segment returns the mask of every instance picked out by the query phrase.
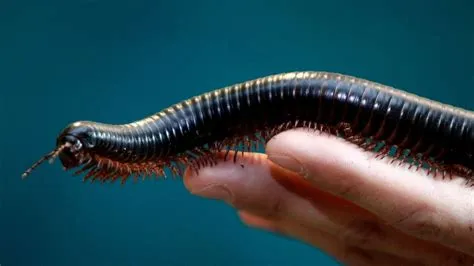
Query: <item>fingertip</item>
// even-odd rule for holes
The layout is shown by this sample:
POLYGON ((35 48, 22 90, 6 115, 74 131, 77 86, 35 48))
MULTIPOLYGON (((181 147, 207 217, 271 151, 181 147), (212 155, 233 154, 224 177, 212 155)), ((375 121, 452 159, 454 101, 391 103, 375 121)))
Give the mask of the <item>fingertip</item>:
MULTIPOLYGON (((244 201, 249 203, 264 189, 272 182, 270 174, 268 162, 265 154, 251 153, 246 153, 242 156, 240 152, 235 160, 219 160, 216 165, 208 166, 200 168, 197 172, 187 168, 183 177, 185 186, 192 194, 215 199, 223 199, 231 203, 235 201, 242 202, 244 201)), ((230 152, 228 156, 233 156, 234 152, 230 152)))
POLYGON ((243 156, 239 151, 235 161, 232 159, 228 159, 228 157, 233 157, 234 151, 230 151, 226 157, 225 153, 218 153, 215 155, 217 158, 217 164, 204 166, 196 170, 189 167, 186 168, 183 177, 185 186, 189 189, 198 185, 199 186, 203 184, 216 181, 223 182, 236 181, 240 180, 243 176, 252 174, 248 172, 262 171, 260 169, 268 167, 266 155, 264 154, 246 152, 243 156), (223 158, 227 157, 227 159, 223 158))

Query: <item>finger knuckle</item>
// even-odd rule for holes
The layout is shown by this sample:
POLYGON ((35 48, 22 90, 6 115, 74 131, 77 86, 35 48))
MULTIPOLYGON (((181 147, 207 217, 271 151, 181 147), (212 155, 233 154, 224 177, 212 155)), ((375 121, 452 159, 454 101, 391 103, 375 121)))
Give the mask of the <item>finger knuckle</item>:
POLYGON ((383 231, 378 223, 374 221, 362 220, 353 220, 346 225, 341 231, 339 235, 343 242, 353 246, 362 247, 372 247, 385 240, 385 235, 383 231))

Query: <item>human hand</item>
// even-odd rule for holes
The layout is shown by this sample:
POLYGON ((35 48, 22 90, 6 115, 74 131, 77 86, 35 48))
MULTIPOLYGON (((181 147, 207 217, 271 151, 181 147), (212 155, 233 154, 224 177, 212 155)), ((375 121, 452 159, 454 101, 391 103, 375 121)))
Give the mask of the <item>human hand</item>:
POLYGON ((197 176, 192 176, 191 170, 185 173, 185 185, 191 193, 205 197, 222 200, 236 208, 242 221, 249 226, 281 234, 304 242, 322 250, 342 263, 352 265, 474 265, 474 189, 466 186, 462 178, 444 179, 428 176, 422 171, 409 170, 407 166, 387 163, 393 158, 377 159, 373 153, 367 152, 339 138, 302 130, 291 130, 279 134, 270 140, 266 147, 266 154, 246 153, 235 163, 231 160, 219 162, 217 166, 202 168, 197 176))

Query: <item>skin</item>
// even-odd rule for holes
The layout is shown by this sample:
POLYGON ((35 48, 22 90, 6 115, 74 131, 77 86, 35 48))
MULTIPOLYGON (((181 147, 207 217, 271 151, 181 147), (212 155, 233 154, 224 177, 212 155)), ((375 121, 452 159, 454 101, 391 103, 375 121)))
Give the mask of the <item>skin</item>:
POLYGON ((186 187, 192 194, 211 199, 222 200, 236 209, 241 220, 250 227, 283 235, 306 243, 325 252, 343 264, 354 265, 474 265, 474 189, 466 186, 464 178, 456 177, 451 179, 428 176, 424 170, 409 169, 407 164, 390 163, 392 158, 381 159, 339 138, 320 133, 297 129, 283 132, 271 139, 266 145, 266 154, 248 153, 238 157, 238 162, 234 164, 233 160, 221 161, 215 166, 202 168, 197 175, 188 170, 184 177, 186 187))

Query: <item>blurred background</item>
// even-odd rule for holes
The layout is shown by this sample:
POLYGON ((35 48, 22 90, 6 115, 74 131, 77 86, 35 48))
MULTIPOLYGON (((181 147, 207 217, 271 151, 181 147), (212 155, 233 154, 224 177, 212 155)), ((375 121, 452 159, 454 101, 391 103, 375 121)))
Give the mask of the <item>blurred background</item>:
POLYGON ((58 164, 41 166, 29 179, 22 181, 19 176, 34 161, 53 147, 57 133, 67 124, 76 120, 90 120, 111 123, 125 123, 147 116, 180 100, 226 85, 274 73, 299 70, 326 70, 358 76, 401 88, 416 94, 465 108, 474 109, 474 22, 472 1, 343 1, 280 1, 242 1, 80 0, 62 1, 2 0, 0 6, 0 115, 2 123, 0 134, 0 265, 329 265, 336 265, 335 261, 318 250, 297 241, 248 228, 239 221, 234 210, 222 203, 190 196, 179 180, 108 185, 83 184, 80 179, 62 171, 58 164))

